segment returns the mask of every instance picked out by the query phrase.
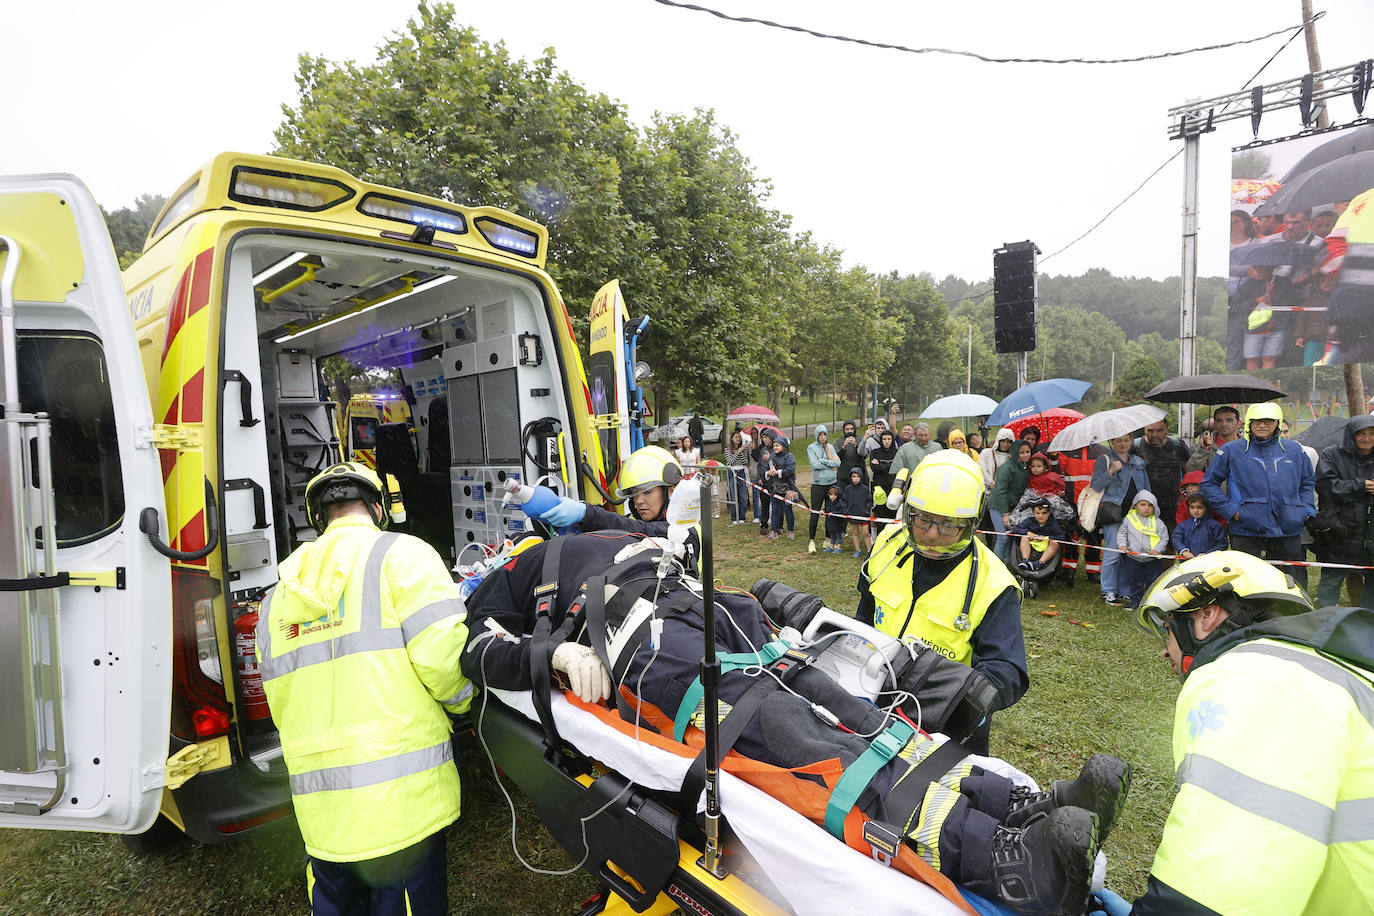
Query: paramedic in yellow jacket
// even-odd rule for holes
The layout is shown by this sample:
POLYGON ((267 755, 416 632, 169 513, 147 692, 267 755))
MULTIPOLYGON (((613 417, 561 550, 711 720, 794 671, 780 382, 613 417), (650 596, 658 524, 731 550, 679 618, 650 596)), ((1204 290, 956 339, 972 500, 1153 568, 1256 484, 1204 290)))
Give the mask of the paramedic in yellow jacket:
POLYGON ((307 881, 314 914, 442 914, 448 912, 444 831, 460 814, 460 787, 446 713, 466 712, 474 689, 457 664, 467 639, 466 610, 446 565, 432 548, 413 536, 384 532, 388 520, 376 474, 360 464, 342 463, 325 470, 308 484, 305 495, 308 518, 322 534, 279 564, 280 583, 262 600, 256 644, 264 688, 279 733, 298 824, 308 853, 307 881))
MULTIPOLYGON (((998 694, 998 709, 1015 704, 1029 686, 1021 619, 1020 589, 1004 564, 974 535, 974 528, 983 508, 984 486, 980 467, 966 454, 956 450, 943 450, 926 457, 914 470, 905 498, 905 519, 884 527, 860 573, 857 618, 896 638, 915 637, 950 658, 968 665, 992 683, 998 694)), ((973 752, 987 754, 989 728, 987 722, 964 743, 973 752)))
POLYGON ((1132 904, 1107 891, 1097 911, 1117 916, 1236 916, 1241 913, 1285 916, 1374 912, 1374 610, 1335 606, 1315 610, 1290 575, 1249 554, 1220 550, 1191 559, 1162 574, 1142 597, 1140 624, 1164 641, 1164 656, 1183 683, 1175 711, 1173 750, 1178 791, 1166 822, 1144 895, 1132 904))

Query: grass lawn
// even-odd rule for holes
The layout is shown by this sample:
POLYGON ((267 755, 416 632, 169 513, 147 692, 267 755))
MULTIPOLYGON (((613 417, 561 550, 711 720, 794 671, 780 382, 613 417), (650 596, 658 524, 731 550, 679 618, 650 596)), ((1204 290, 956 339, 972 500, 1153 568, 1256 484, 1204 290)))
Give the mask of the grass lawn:
MULTIPOLYGON (((1076 590, 1054 584, 1026 603, 1023 615, 1032 685, 1018 705, 995 716, 991 749, 1043 782, 1074 775, 1087 755, 1100 750, 1124 756, 1135 763, 1135 782, 1124 815, 1108 843, 1108 883, 1129 898, 1141 893, 1173 794, 1170 731, 1178 685, 1158 655, 1158 646, 1133 627, 1125 611, 1101 604, 1096 589, 1080 580, 1076 590)), ((302 844, 291 823, 264 835, 229 845, 202 847, 186 842, 141 858, 132 856, 115 836, 63 832, 0 830, 0 915, 56 912, 119 914, 253 913, 259 916, 305 912, 302 844)), ((470 753, 462 759, 464 812, 449 838, 451 907, 456 914, 574 913, 595 883, 584 874, 561 878, 530 874, 511 856, 511 819, 485 759, 470 753)), ((807 554, 804 516, 796 540, 762 541, 755 525, 717 527, 715 573, 720 582, 747 587, 759 578, 775 578, 821 595, 831 607, 852 613, 860 561, 848 555, 807 554)), ((572 865, 517 795, 517 836, 522 855, 542 869, 562 869, 572 865)))

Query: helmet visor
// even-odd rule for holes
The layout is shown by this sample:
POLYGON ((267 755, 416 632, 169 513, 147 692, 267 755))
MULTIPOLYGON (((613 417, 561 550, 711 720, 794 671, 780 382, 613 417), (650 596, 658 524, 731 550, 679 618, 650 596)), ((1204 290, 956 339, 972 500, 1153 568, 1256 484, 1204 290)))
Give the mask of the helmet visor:
POLYGON ((933 530, 943 537, 955 537, 962 534, 970 524, 971 521, 933 514, 914 508, 908 508, 908 522, 915 531, 928 531, 933 530))
POLYGON ((1169 631, 1168 614, 1155 607, 1148 606, 1142 603, 1139 609, 1136 622, 1138 627, 1147 634, 1158 638, 1163 642, 1167 642, 1169 631))

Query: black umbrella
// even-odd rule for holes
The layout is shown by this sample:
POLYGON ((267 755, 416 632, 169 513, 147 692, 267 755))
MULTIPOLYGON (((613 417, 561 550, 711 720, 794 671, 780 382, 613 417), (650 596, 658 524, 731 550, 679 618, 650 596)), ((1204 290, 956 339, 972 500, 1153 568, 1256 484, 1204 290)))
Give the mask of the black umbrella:
POLYGON ((1230 260, 1233 265, 1252 266, 1273 266, 1290 265, 1302 268, 1311 266, 1318 250, 1306 244, 1279 238, 1236 247, 1230 250, 1230 260))
POLYGON ((1314 148, 1299 159, 1285 174, 1280 181, 1284 185, 1302 174, 1315 168, 1351 154, 1374 149, 1374 124, 1367 124, 1357 128, 1344 130, 1337 133, 1334 138, 1314 148))
POLYGON ((1348 422, 1348 418, 1336 417, 1324 417, 1317 420, 1310 426, 1295 437, 1296 441, 1320 451, 1329 445, 1338 445, 1343 442, 1344 428, 1348 422))
POLYGON ((1295 176, 1255 210, 1255 215, 1280 214, 1350 200, 1359 194, 1374 187, 1374 150, 1365 150, 1342 157, 1295 176))
POLYGON ((1266 401, 1285 396, 1283 392, 1271 383, 1249 375, 1209 374, 1205 375, 1185 375, 1159 384, 1145 395, 1145 399, 1168 403, 1220 404, 1227 403, 1250 403, 1266 401))

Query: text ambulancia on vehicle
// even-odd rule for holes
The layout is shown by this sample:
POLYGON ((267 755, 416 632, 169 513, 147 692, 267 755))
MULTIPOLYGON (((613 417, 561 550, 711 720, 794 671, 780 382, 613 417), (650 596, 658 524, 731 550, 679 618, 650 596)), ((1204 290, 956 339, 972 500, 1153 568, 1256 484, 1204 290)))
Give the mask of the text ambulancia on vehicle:
MULTIPOLYGON (((276 581, 276 563, 316 534, 306 518, 303 491, 309 478, 340 459, 349 393, 328 388, 322 365, 402 395, 406 410, 374 413, 367 431, 377 472, 396 485, 409 513, 402 529, 423 538, 455 563, 525 527, 524 514, 500 502, 504 481, 544 479, 565 494, 601 503, 615 476, 603 463, 603 441, 628 435, 594 410, 566 308, 544 267, 548 235, 542 226, 503 210, 460 205, 365 183, 336 168, 277 158, 228 153, 216 157, 174 193, 152 227, 141 257, 120 277, 99 209, 81 182, 64 174, 0 179, 0 781, 0 825, 142 833, 162 814, 203 843, 230 839, 292 812, 280 750, 254 659, 257 600, 276 581)), ((624 312, 617 287, 602 292, 624 312)))

